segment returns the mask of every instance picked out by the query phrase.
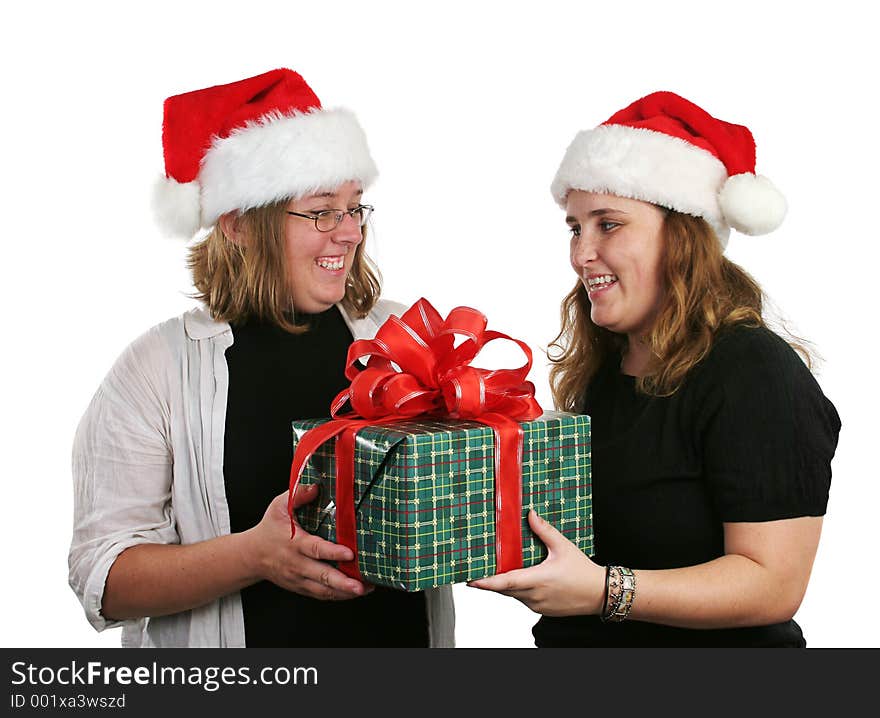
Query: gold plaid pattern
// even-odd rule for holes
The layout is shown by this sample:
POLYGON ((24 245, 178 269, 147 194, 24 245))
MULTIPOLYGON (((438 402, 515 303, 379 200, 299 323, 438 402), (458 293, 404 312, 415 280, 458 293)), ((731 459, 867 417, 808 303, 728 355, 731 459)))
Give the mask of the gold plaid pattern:
MULTIPOLYGON (((410 591, 480 578, 495 573, 494 435, 492 429, 477 422, 423 419, 368 426, 357 433, 355 455, 355 491, 359 568, 367 581, 410 591)), ((522 507, 523 563, 526 567, 544 560, 546 549, 528 527, 527 514, 533 508, 589 556, 593 546, 589 416, 548 412, 532 422, 523 422, 522 507)), ((306 530, 335 542, 335 440, 326 443, 314 455, 303 473, 302 482, 321 484, 319 499, 298 510, 297 518, 306 530)), ((303 432, 327 420, 294 421, 294 445, 303 432)))

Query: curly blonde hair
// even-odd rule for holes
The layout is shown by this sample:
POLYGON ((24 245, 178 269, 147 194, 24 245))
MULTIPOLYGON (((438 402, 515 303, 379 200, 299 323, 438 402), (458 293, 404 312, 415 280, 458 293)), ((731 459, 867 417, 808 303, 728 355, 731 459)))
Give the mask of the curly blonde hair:
MULTIPOLYGON (((242 212, 237 220, 248 241, 243 246, 227 237, 218 223, 205 238, 189 249, 188 264, 196 291, 192 296, 205 303, 214 319, 232 323, 256 319, 270 322, 291 333, 301 333, 308 328, 291 320, 292 311, 291 290, 286 258, 284 228, 288 201, 284 200, 242 212)), ((341 305, 358 318, 366 316, 378 300, 381 288, 378 270, 367 255, 362 241, 356 249, 341 305)), ((366 239, 366 226, 362 232, 366 239)))
MULTIPOLYGON (((662 276, 665 289, 658 315, 650 333, 643 339, 650 348, 652 358, 645 375, 637 379, 635 388, 642 393, 657 396, 668 396, 678 390, 690 370, 708 354, 719 331, 733 325, 767 327, 763 317, 764 293, 755 280, 740 267, 723 256, 721 246, 709 224, 701 218, 669 210, 664 220, 663 233, 664 242, 662 276)), ((569 411, 580 411, 585 389, 600 367, 609 356, 621 356, 627 345, 627 337, 593 324, 590 314, 591 307, 584 285, 579 281, 561 304, 561 330, 550 345, 550 381, 556 407, 569 411)), ((788 343, 802 355, 808 366, 812 366, 810 352, 797 340, 788 343)))

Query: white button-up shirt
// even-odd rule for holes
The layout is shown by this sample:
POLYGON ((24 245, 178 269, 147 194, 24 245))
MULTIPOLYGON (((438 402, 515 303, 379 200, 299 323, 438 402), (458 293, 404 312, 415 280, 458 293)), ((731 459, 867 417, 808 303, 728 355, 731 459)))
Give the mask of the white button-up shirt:
MULTIPOLYGON (((100 612, 108 570, 121 552, 138 543, 189 544, 231 533, 224 481, 223 457, 228 381, 225 351, 234 342, 230 324, 215 321, 200 307, 150 329, 123 352, 97 391, 78 427, 73 448, 74 526, 69 558, 69 583, 83 605, 87 618, 97 631, 122 625, 122 645, 138 647, 245 647, 245 629, 240 593, 231 593, 198 608, 167 616, 121 621, 106 620, 100 612)), ((451 586, 426 590, 431 646, 448 647, 454 646, 454 617, 451 586)), ((372 337, 391 313, 401 314, 403 306, 381 299, 367 317, 355 320, 339 307, 355 339, 372 337)))

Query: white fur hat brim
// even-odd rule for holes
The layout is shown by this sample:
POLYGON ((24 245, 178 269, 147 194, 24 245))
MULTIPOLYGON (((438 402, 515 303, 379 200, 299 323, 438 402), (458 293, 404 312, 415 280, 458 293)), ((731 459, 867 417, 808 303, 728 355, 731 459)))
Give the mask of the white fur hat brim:
POLYGON ((378 172, 369 150, 365 134, 352 112, 339 108, 287 114, 273 113, 235 130, 227 137, 215 139, 203 158, 197 180, 181 185, 166 179, 154 194, 154 212, 166 232, 192 237, 198 229, 211 227, 222 214, 235 210, 243 211, 281 200, 334 189, 348 181, 359 181, 365 189, 374 182, 378 172))
POLYGON ((719 192, 727 178, 727 172, 723 163, 711 153, 681 139, 652 130, 621 125, 603 125, 578 133, 568 148, 551 186, 553 198, 563 208, 570 190, 605 193, 645 201, 684 213, 702 217, 713 227, 723 247, 729 236, 729 228, 719 203, 719 192))

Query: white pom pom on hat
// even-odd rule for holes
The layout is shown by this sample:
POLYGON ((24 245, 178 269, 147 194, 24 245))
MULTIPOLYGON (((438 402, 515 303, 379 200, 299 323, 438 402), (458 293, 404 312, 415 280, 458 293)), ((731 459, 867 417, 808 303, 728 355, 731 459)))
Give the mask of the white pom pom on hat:
POLYGON ((731 227, 742 233, 749 235, 762 235, 773 231, 781 225, 787 212, 787 203, 784 197, 771 181, 763 176, 750 173, 741 173, 730 177, 725 181, 719 194, 719 202, 724 218, 731 227))
POLYGON ((559 206, 564 206, 568 192, 574 190, 608 193, 641 200, 703 218, 710 223, 724 248, 731 228, 748 235, 764 234, 778 228, 786 215, 787 204, 779 190, 765 177, 755 174, 756 145, 748 128, 717 119, 695 104, 671 92, 655 92, 636 101, 593 129, 579 132, 568 148, 550 189, 559 206))
POLYGON ((162 232, 170 236, 193 237, 201 226, 200 193, 200 185, 196 180, 180 184, 172 178, 160 177, 154 185, 152 205, 155 219, 162 232))
POLYGON ((299 73, 283 68, 243 80, 170 97, 164 102, 163 141, 165 176, 155 185, 153 197, 154 216, 161 229, 169 234, 191 238, 199 229, 211 227, 223 213, 235 210, 243 211, 287 198, 303 196, 321 190, 332 190, 347 181, 359 181, 365 190, 378 175, 364 133, 354 115, 344 108, 326 109, 299 73))

